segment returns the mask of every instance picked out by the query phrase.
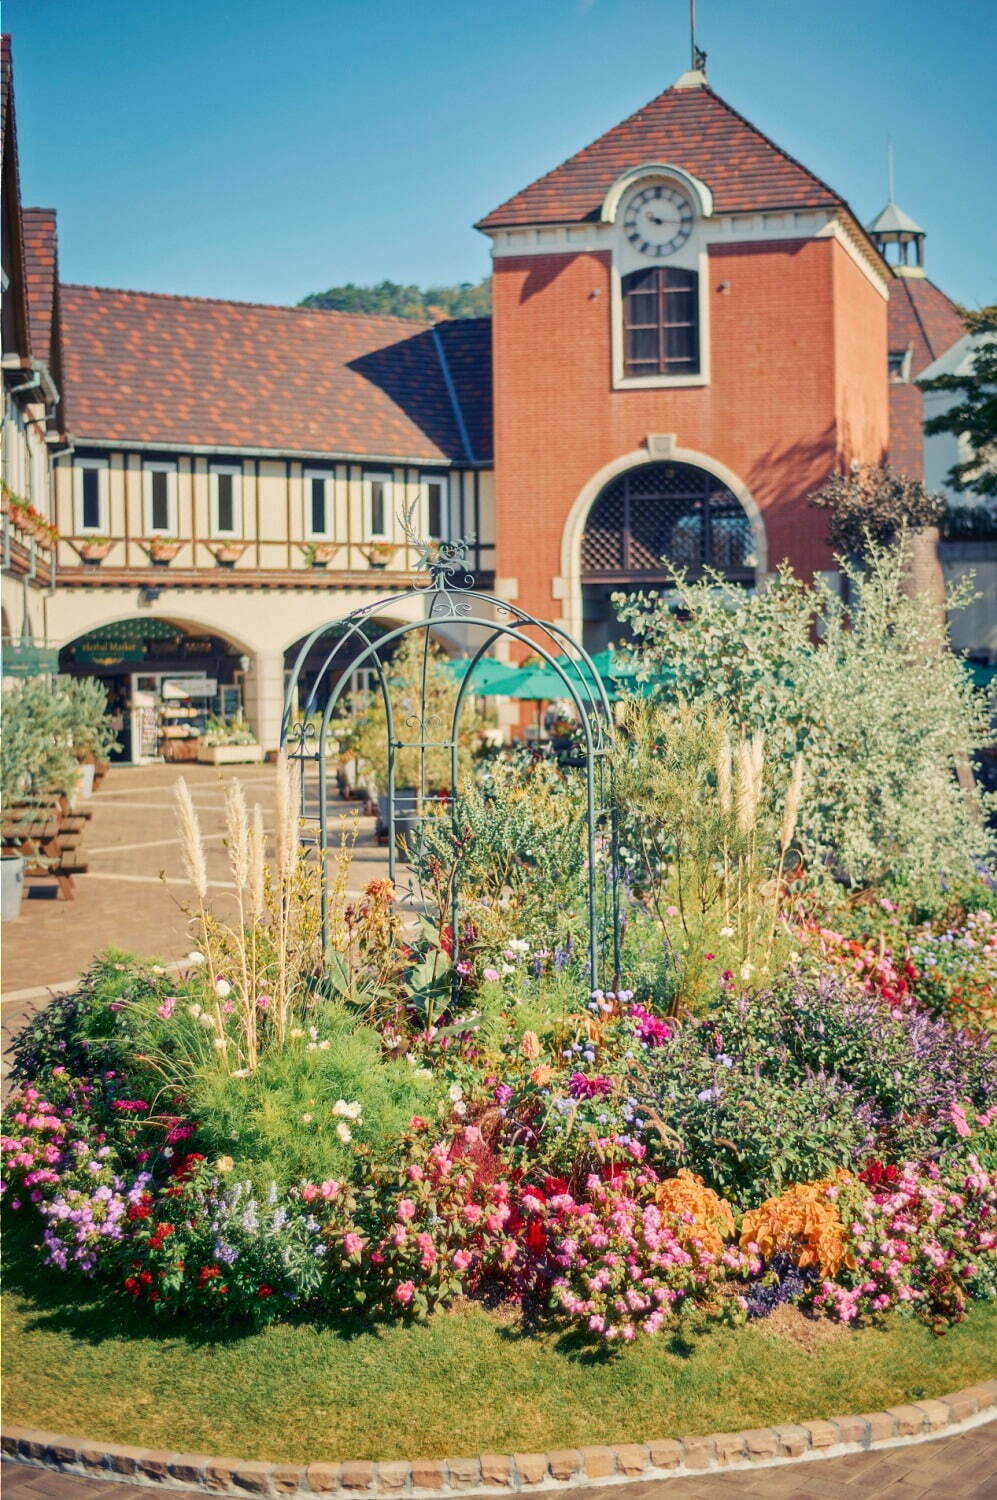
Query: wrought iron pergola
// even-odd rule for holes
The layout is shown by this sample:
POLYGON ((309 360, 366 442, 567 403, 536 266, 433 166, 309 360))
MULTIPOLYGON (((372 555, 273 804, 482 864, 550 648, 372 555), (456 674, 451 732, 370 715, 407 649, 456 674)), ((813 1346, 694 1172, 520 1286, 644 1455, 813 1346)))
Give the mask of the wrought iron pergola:
MULTIPOLYGON (((427 583, 379 598, 313 631, 301 644, 286 689, 281 738, 289 756, 301 762, 303 798, 306 770, 312 765, 317 777, 317 846, 322 876, 322 936, 324 949, 329 943, 329 771, 330 726, 357 669, 370 669, 383 705, 387 730, 387 821, 389 878, 397 881, 397 825, 413 821, 412 803, 398 804, 395 763, 399 751, 414 751, 419 769, 414 818, 420 836, 424 819, 448 814, 456 837, 461 793, 458 743, 463 707, 474 694, 475 670, 497 643, 508 642, 515 656, 535 655, 555 674, 577 715, 579 750, 565 770, 584 773, 589 971, 594 988, 604 973, 620 971, 618 867, 611 750, 614 734, 612 711, 603 682, 585 649, 561 626, 537 618, 513 604, 476 590, 468 561, 470 541, 432 541, 416 536, 413 507, 401 520, 406 537, 418 550, 417 566, 428 574, 427 583), (461 638, 470 658, 459 684, 449 724, 427 714, 426 693, 432 631, 441 626, 461 638), (399 715, 391 698, 390 657, 401 639, 422 632, 421 698, 399 715), (430 795, 426 780, 426 757, 429 750, 450 752, 450 787, 445 795, 430 795), (302 669, 313 649, 326 636, 330 646, 312 683, 306 703, 294 711, 302 669), (374 635, 371 628, 381 619, 412 612, 413 603, 421 615, 374 635), (317 706, 323 689, 329 693, 319 716, 317 706)), ((458 860, 452 907, 454 983, 460 945, 458 860)))

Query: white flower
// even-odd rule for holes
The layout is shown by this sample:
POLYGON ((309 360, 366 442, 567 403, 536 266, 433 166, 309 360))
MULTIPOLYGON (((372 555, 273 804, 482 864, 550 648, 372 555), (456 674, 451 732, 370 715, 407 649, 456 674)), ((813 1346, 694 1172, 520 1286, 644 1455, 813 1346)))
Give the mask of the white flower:
POLYGON ((304 1034, 303 1028, 298 1027, 291 1027, 288 1033, 290 1039, 300 1039, 304 1034))
POLYGON ((500 971, 502 975, 508 975, 515 972, 515 966, 512 964, 504 963, 501 967, 500 971))
POLYGON ((318 1050, 328 1050, 331 1046, 329 1039, 325 1039, 318 1044, 318 1050))
POLYGON ((462 1102, 457 1102, 454 1106, 454 1112, 457 1116, 462 1117, 466 1114, 467 1106, 462 1102))
POLYGON ((188 1013, 192 1018, 196 1019, 201 1015, 202 1011, 201 1006, 195 1002, 187 1006, 188 1013))
POLYGON ((334 1116, 341 1117, 352 1120, 358 1120, 362 1112, 362 1104, 358 1101, 347 1102, 339 1098, 331 1111, 334 1116))
POLYGON ((524 953, 528 951, 530 945, 525 939, 513 939, 508 942, 508 948, 513 951, 519 953, 524 953))
POLYGON ((162 965, 151 965, 151 971, 153 974, 160 975, 164 974, 168 971, 162 965))
POLYGON ((352 1139, 352 1132, 346 1122, 341 1120, 336 1127, 336 1135, 343 1144, 348 1144, 352 1139))
POLYGON ((216 1025, 215 1018, 208 1011, 203 1011, 198 1015, 199 1023, 207 1030, 214 1030, 216 1025))
POLYGON ((449 1089, 448 1094, 451 1101, 458 1102, 463 1098, 463 1090, 461 1085, 455 1082, 449 1089))
POLYGON ((196 966, 203 965, 206 961, 205 956, 198 951, 194 950, 187 955, 184 961, 187 965, 196 966))
POLYGON ((416 1065, 417 1060, 412 1052, 408 1052, 404 1055, 406 1061, 413 1069, 416 1065))
POLYGON ((749 979, 753 971, 753 966, 750 962, 746 962, 741 969, 741 977, 746 980, 749 979))
POLYGON ((231 1072, 230 1076, 233 1078, 240 1079, 248 1077, 250 1073, 249 1068, 242 1068, 231 1072))
POLYGON ((216 995, 219 999, 225 999, 230 995, 232 988, 231 984, 223 978, 219 978, 215 980, 214 991, 216 995))
POLYGON ((217 1036, 214 1040, 214 1045, 217 1050, 221 1051, 225 1049, 227 1045, 227 1039, 223 1036, 217 1036))
POLYGON ((310 1039, 315 1043, 318 1039, 318 1032, 316 1026, 309 1026, 308 1031, 310 1039))
POLYGON ((424 1067, 416 1069, 413 1075, 415 1078, 424 1079, 431 1079, 433 1076, 432 1069, 424 1067))
POLYGON ((301 1123, 305 1125, 310 1125, 313 1120, 313 1115, 310 1113, 306 1113, 301 1116, 301 1123))
POLYGON ((735 930, 728 926, 729 927, 724 927, 719 930, 719 937, 728 938, 735 936, 735 930))

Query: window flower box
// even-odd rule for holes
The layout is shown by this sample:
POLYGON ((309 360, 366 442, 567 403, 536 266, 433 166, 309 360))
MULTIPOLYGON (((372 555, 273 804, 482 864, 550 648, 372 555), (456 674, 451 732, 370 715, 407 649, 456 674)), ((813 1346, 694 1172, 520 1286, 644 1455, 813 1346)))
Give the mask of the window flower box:
POLYGON ((331 542, 310 541, 301 547, 306 565, 310 567, 325 568, 334 558, 338 544, 331 542))
POLYGON ((83 538, 73 544, 84 564, 97 567, 108 556, 113 545, 111 538, 95 535, 83 538))
POLYGON ((371 568, 384 570, 393 559, 397 549, 394 543, 385 541, 367 543, 362 550, 371 568))
POLYGON ((246 543, 215 542, 210 548, 218 566, 233 567, 246 550, 246 543))
POLYGON ((183 543, 166 536, 156 536, 151 538, 143 544, 153 565, 166 566, 177 556, 183 543))

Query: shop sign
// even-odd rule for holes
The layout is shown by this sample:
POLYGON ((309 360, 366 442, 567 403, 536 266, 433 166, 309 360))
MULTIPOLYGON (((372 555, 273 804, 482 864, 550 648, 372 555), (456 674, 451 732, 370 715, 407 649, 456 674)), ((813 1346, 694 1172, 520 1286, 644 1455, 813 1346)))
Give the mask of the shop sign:
POLYGON ((171 700, 187 698, 210 698, 217 694, 217 679, 202 676, 194 677, 183 677, 163 678, 161 689, 163 700, 171 700))

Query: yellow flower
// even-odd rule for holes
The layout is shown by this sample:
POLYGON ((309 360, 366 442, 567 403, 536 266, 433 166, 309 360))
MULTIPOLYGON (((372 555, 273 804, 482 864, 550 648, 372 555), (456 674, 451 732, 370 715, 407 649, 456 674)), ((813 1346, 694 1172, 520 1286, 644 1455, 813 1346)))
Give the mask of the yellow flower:
POLYGON ((541 1046, 537 1035, 533 1030, 528 1030, 523 1035, 520 1046, 521 1053, 524 1059, 535 1060, 540 1056, 541 1046))
POLYGON ((223 1174, 227 1173, 233 1170, 235 1165, 234 1160, 231 1156, 225 1155, 218 1158, 215 1163, 215 1170, 223 1174))

